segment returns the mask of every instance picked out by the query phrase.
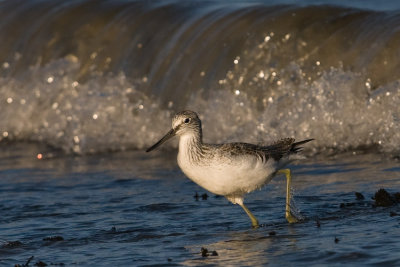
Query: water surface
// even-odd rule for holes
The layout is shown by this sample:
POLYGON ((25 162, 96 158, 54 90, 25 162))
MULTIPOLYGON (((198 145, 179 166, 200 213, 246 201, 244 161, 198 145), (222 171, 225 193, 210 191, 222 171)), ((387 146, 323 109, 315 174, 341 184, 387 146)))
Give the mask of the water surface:
POLYGON ((369 155, 340 155, 329 158, 313 157, 292 165, 296 204, 305 218, 304 222, 289 225, 284 219, 285 187, 285 177, 277 177, 265 188, 248 195, 245 201, 263 226, 253 230, 247 216, 239 206, 234 206, 224 198, 212 195, 185 178, 175 164, 175 151, 160 151, 150 155, 143 152, 125 152, 82 157, 62 156, 45 148, 27 144, 2 147, 0 172, 1 212, 0 228, 1 234, 0 263, 5 266, 24 263, 33 255, 32 264, 41 261, 45 263, 85 266, 133 265, 138 266, 170 265, 209 266, 228 265, 257 266, 264 265, 353 265, 357 264, 370 265, 386 264, 394 266, 399 264, 400 210, 398 205, 387 207, 374 207, 373 196, 378 189, 384 188, 393 193, 400 191, 400 172, 398 160, 384 159, 369 155), (201 247, 217 252, 218 256, 201 257, 201 247), (361 192, 366 199, 358 200, 354 192, 361 192), (37 153, 43 153, 44 159, 36 159, 37 153), (207 200, 202 198, 202 194, 208 194, 207 200), (200 196, 196 201, 196 193, 200 196))

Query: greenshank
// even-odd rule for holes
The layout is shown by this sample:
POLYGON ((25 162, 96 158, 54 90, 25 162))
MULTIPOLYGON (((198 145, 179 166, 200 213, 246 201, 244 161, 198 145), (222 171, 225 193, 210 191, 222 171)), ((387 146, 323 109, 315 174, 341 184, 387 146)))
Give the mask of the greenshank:
POLYGON ((301 145, 313 140, 314 139, 307 139, 296 143, 294 138, 285 138, 269 145, 258 145, 246 143, 209 144, 203 143, 201 121, 196 113, 188 110, 177 113, 172 120, 172 129, 156 143, 145 151, 150 152, 174 136, 179 136, 179 150, 177 158, 178 164, 185 175, 200 186, 209 191, 217 195, 225 196, 229 201, 242 207, 251 220, 253 227, 258 227, 259 224, 257 219, 244 204, 243 200, 245 195, 267 184, 276 175, 281 173, 286 175, 287 185, 285 217, 289 223, 297 222, 298 218, 292 214, 290 206, 291 194, 291 173, 289 169, 284 169, 285 166, 296 158, 296 154, 302 150, 301 145))

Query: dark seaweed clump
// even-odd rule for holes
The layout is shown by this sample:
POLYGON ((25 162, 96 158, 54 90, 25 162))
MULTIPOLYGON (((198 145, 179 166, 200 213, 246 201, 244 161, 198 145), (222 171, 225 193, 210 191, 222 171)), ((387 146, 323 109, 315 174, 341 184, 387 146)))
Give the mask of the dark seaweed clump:
MULTIPOLYGON (((65 264, 63 263, 52 263, 48 264, 44 262, 39 260, 33 265, 35 266, 42 267, 50 265, 61 266, 65 266, 65 264)), ((34 256, 32 256, 23 264, 15 264, 14 267, 28 267, 30 266, 30 262, 34 259, 34 256)))
POLYGON ((396 193, 392 195, 388 193, 385 189, 379 189, 375 194, 373 199, 375 200, 375 206, 386 207, 392 206, 393 205, 399 202, 400 198, 400 192, 396 193))
POLYGON ((202 257, 214 256, 218 256, 218 253, 215 251, 210 251, 206 248, 202 247, 201 249, 201 253, 202 257))
POLYGON ((58 241, 62 241, 65 239, 61 236, 51 236, 49 237, 43 238, 43 241, 49 241, 54 242, 58 241))
MULTIPOLYGON (((383 189, 379 189, 379 190, 375 192, 374 196, 372 198, 373 202, 366 201, 364 195, 359 192, 355 192, 355 196, 357 201, 355 202, 340 203, 340 208, 345 208, 357 206, 381 207, 390 207, 392 206, 400 203, 400 192, 397 192, 393 194, 389 193, 387 190, 383 189)), ((397 216, 397 214, 395 213, 391 213, 391 216, 397 216)))
POLYGON ((194 197, 197 202, 201 196, 202 201, 203 200, 207 200, 209 196, 205 193, 201 195, 200 195, 196 192, 194 196, 192 197, 194 197))
POLYGON ((29 264, 32 260, 34 257, 35 256, 31 256, 26 262, 27 263, 20 265, 22 264, 15 264, 15 267, 25 267, 29 266, 29 264))
POLYGON ((2 247, 0 248, 14 248, 19 247, 23 245, 20 241, 9 241, 4 244, 0 246, 2 247))
POLYGON ((359 192, 355 192, 356 198, 358 200, 363 200, 366 198, 363 196, 364 195, 359 192))

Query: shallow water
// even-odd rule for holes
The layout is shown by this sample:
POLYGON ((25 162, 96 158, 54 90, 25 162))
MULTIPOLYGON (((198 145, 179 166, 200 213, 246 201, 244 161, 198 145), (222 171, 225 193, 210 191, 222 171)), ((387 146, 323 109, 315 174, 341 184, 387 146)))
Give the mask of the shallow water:
POLYGON ((272 265, 352 265, 356 264, 371 265, 385 264, 391 266, 400 264, 400 215, 399 205, 388 207, 374 207, 372 197, 378 189, 384 188, 392 193, 400 191, 400 170, 398 160, 382 158, 385 156, 343 154, 331 157, 313 156, 292 166, 296 203, 305 218, 304 222, 289 225, 284 218, 285 181, 284 177, 277 177, 263 189, 247 196, 246 202, 263 226, 257 229, 252 229, 248 218, 240 207, 232 205, 226 199, 209 194, 207 199, 200 198, 206 192, 184 177, 175 163, 175 151, 164 150, 149 154, 136 151, 78 157, 66 156, 48 148, 32 144, 19 143, 2 145, 0 155, 0 213, 0 265, 7 266, 26 263, 32 255, 31 266, 40 261, 49 264, 91 266, 202 265, 214 266, 238 265, 247 266, 272 265), (217 252, 218 256, 201 257, 201 247, 217 252), (363 193, 365 200, 357 200, 354 192, 363 193), (43 155, 43 159, 36 159, 39 152, 43 155), (197 193, 200 197, 196 200, 193 196, 197 193))

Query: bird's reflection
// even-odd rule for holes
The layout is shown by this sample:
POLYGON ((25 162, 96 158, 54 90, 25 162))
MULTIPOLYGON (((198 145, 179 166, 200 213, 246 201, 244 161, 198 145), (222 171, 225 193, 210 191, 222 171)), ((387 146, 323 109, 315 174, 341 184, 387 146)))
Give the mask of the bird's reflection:
POLYGON ((189 251, 195 255, 192 259, 182 262, 183 265, 190 266, 197 266, 204 263, 228 266, 263 266, 271 263, 270 259, 280 254, 286 253, 282 247, 291 247, 292 251, 296 246, 298 235, 295 228, 288 224, 279 226, 265 225, 256 230, 252 229, 247 231, 232 231, 226 234, 225 238, 214 243, 205 244, 186 247, 189 251), (210 254, 206 257, 202 256, 200 252, 202 247, 217 253, 217 257, 210 254))

